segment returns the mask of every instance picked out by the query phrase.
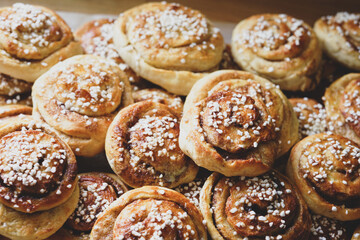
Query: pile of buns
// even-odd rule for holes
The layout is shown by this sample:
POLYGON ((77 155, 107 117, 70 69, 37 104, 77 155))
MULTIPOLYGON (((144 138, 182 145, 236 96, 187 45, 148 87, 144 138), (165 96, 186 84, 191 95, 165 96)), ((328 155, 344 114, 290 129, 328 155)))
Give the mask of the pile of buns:
POLYGON ((85 240, 160 239, 255 239, 360 239, 360 149, 360 72, 360 37, 360 13, 339 12, 334 16, 320 17, 313 28, 301 20, 284 14, 259 14, 243 20, 233 30, 231 45, 226 45, 221 32, 200 12, 179 4, 162 2, 144 4, 121 13, 117 19, 100 19, 86 23, 74 33, 59 15, 44 7, 18 3, 0 10, 0 239, 31 240, 81 239, 85 240), (112 172, 101 172, 98 167, 105 161, 112 172), (98 162, 90 173, 84 166, 98 162))

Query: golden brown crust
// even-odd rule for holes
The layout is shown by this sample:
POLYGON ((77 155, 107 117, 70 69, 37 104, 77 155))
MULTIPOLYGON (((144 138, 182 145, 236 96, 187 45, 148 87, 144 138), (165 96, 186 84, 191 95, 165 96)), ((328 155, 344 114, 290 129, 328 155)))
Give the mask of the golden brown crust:
POLYGON ((10 118, 12 119, 14 117, 20 116, 31 115, 32 113, 32 108, 28 106, 22 105, 3 105, 5 106, 0 106, 0 122, 1 124, 6 121, 10 118))
POLYGON ((314 213, 343 221, 354 220, 360 218, 360 208, 359 204, 360 192, 360 179, 358 169, 360 165, 358 160, 360 155, 360 149, 359 145, 352 141, 339 135, 322 133, 307 137, 294 146, 291 152, 287 167, 287 174, 298 188, 310 208, 314 213))
POLYGON ((325 16, 321 18, 316 21, 314 26, 314 30, 325 52, 333 59, 351 69, 360 71, 360 39, 359 41, 360 33, 360 14, 358 13, 339 12, 333 16, 325 16))
POLYGON ((93 172, 89 173, 83 173, 79 175, 80 198, 76 209, 69 218, 66 223, 66 227, 75 232, 72 235, 76 236, 85 235, 81 233, 89 233, 91 230, 99 214, 103 211, 115 200, 128 190, 124 184, 116 175, 108 173, 93 172))
POLYGON ((134 102, 137 102, 149 100, 166 105, 170 108, 180 116, 182 115, 183 107, 183 102, 181 98, 180 97, 160 89, 152 88, 148 89, 143 89, 135 91, 133 93, 134 102))
POLYGON ((302 21, 283 14, 258 14, 250 17, 240 22, 233 31, 232 40, 232 52, 235 60, 242 69, 255 73, 270 80, 276 84, 280 85, 280 89, 294 91, 307 91, 315 88, 320 80, 320 76, 318 72, 321 60, 321 50, 316 36, 311 27, 302 21))
POLYGON ((198 80, 205 75, 204 73, 216 68, 221 60, 224 47, 224 41, 222 36, 218 30, 214 28, 204 15, 197 11, 175 3, 156 3, 154 2, 141 5, 122 13, 115 23, 114 32, 114 42, 117 50, 126 63, 138 74, 142 77, 162 87, 170 92, 181 95, 186 95, 190 90, 193 84, 198 80))
POLYGON ((113 239, 138 239, 143 236, 145 240, 154 237, 169 239, 207 239, 207 233, 202 222, 203 219, 199 210, 183 195, 175 191, 163 187, 148 186, 136 189, 127 192, 114 202, 100 215, 93 228, 90 239, 112 240, 113 239))
POLYGON ((36 121, 31 116, 25 117, 11 118, 11 121, 7 121, 0 126, 0 177, 1 181, 0 188, 0 202, 6 206, 25 213, 30 213, 47 210, 55 207, 65 202, 74 191, 77 181, 77 166, 75 156, 67 144, 62 141, 48 126, 36 121))
POLYGON ((285 154, 298 139, 298 132, 292 130, 298 128, 298 121, 290 103, 281 91, 268 81, 251 73, 239 71, 223 70, 210 74, 196 83, 185 101, 183 117, 181 121, 180 134, 180 148, 199 165, 211 171, 216 171, 228 176, 254 176, 259 175, 269 170, 275 159, 285 154))
POLYGON ((319 133, 325 132, 327 124, 326 117, 326 113, 325 109, 322 104, 313 99, 305 98, 290 98, 289 100, 293 107, 298 119, 299 123, 299 128, 301 139, 307 136, 319 133))
POLYGON ((192 181, 198 172, 198 168, 193 161, 184 154, 180 149, 178 144, 179 128, 179 119, 178 115, 165 105, 148 100, 148 101, 139 102, 125 108, 120 111, 110 126, 106 138, 105 150, 107 158, 111 167, 118 176, 128 185, 134 187, 139 187, 147 185, 154 185, 172 188, 184 183, 192 181))
POLYGON ((116 19, 105 18, 89 21, 79 28, 74 34, 76 39, 79 40, 83 49, 85 54, 91 54, 106 58, 111 60, 118 64, 121 70, 125 72, 128 76, 130 83, 135 85, 140 83, 140 79, 130 67, 125 63, 116 50, 113 41, 113 26, 116 19))
POLYGON ((298 191, 290 184, 286 178, 277 172, 272 171, 266 174, 256 177, 233 177, 229 178, 217 173, 213 173, 205 183, 200 196, 200 205, 201 211, 207 224, 208 231, 213 239, 276 239, 307 239, 310 228, 310 217, 305 203, 298 191))
MULTIPOLYGON (((59 230, 66 220, 69 217, 76 207, 79 197, 79 188, 76 183, 76 187, 68 200, 60 205, 56 207, 51 209, 30 214, 26 213, 23 213, 7 207, 0 203, 0 234, 13 240, 37 240, 44 239, 52 235, 59 230)), ((64 238, 60 238, 63 240, 69 240, 64 238)))
POLYGON ((311 218, 312 222, 310 230, 310 236, 309 240, 322 240, 327 239, 340 240, 349 239, 349 235, 348 231, 345 227, 345 225, 343 222, 328 218, 320 215, 312 214, 311 213, 311 218))
POLYGON ((360 93, 359 95, 360 85, 360 74, 356 73, 350 73, 338 79, 327 88, 325 94, 325 105, 327 114, 327 118, 329 123, 329 130, 346 137, 360 144, 360 122, 359 124, 360 116, 358 113, 359 109, 360 93))
POLYGON ((0 72, 11 76, 20 79, 30 82, 34 82, 39 76, 48 70, 59 61, 82 52, 80 44, 74 41, 71 30, 61 17, 51 10, 47 8, 39 6, 35 6, 27 4, 18 3, 10 7, 0 8, 0 72))
POLYGON ((54 128, 64 141, 68 143, 76 155, 83 156, 93 156, 103 151, 104 147, 106 132, 112 120, 120 109, 132 103, 131 87, 126 74, 120 70, 118 66, 110 61, 94 55, 79 55, 66 60, 58 64, 36 81, 33 88, 33 95, 34 107, 33 111, 34 117, 47 123, 54 128), (77 81, 71 81, 68 79, 76 79, 77 81))

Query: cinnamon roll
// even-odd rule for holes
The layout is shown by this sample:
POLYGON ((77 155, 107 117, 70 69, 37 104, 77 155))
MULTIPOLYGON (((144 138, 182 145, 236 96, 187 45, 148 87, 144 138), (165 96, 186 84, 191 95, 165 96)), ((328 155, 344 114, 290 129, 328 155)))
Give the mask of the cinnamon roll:
POLYGON ((346 137, 360 144, 360 116, 359 112, 360 94, 360 74, 356 73, 351 73, 353 74, 348 74, 340 78, 333 83, 326 89, 325 96, 325 106, 327 114, 327 118, 329 122, 329 130, 346 137))
POLYGON ((60 228, 75 209, 79 198, 79 190, 77 186, 77 168, 75 156, 67 144, 65 143, 46 125, 37 122, 31 117, 15 118, 0 126, 0 234, 13 239, 43 239, 53 234, 60 228))
POLYGON ((208 230, 212 238, 217 240, 228 239, 281 239, 285 240, 300 239, 308 239, 310 228, 310 217, 305 203, 297 189, 292 186, 285 177, 276 172, 272 171, 263 175, 256 177, 225 177, 218 173, 214 173, 207 179, 201 192, 200 201, 200 208, 206 222, 208 230))
POLYGON ((271 82, 248 72, 223 70, 208 75, 195 84, 185 102, 183 115, 180 127, 180 147, 184 153, 194 160, 196 164, 209 170, 219 172, 227 176, 254 176, 262 174, 269 170, 273 164, 275 159, 285 154, 298 139, 298 131, 293 131, 298 128, 298 121, 290 103, 283 93, 271 82))
POLYGON ((4 74, 0 73, 0 105, 19 104, 31 106, 32 104, 31 96, 31 92, 32 84, 22 80, 14 78, 4 74))
POLYGON ((205 75, 205 72, 211 71, 216 68, 221 60, 224 47, 224 40, 218 29, 213 26, 204 15, 200 12, 176 3, 154 3, 140 5, 121 14, 115 23, 114 30, 114 43, 117 50, 126 63, 140 76, 162 87, 168 91, 180 95, 187 95, 194 83, 205 75))
POLYGON ((127 187, 122 182, 116 175, 108 173, 101 173, 93 172, 91 173, 83 173, 79 175, 80 198, 76 209, 68 219, 65 225, 65 229, 69 230, 74 239, 89 239, 89 234, 99 214, 105 210, 111 203, 127 191, 127 187))
POLYGON ((106 155, 110 165, 114 172, 128 185, 135 188, 147 185, 154 185, 172 188, 184 183, 192 181, 196 176, 198 169, 194 162, 181 151, 178 144, 179 130, 179 117, 170 108, 165 105, 149 101, 144 101, 136 103, 121 110, 111 124, 107 133, 105 147, 106 155))
POLYGON ((32 96, 34 105, 33 112, 34 117, 49 124, 72 149, 76 155, 83 156, 93 156, 103 151, 104 147, 106 132, 112 120, 120 109, 132 103, 131 89, 128 77, 118 66, 110 61, 94 55, 79 55, 68 59, 56 65, 46 73, 41 76, 34 84, 32 96))
POLYGON ((299 189, 309 207, 314 213, 338 220, 344 221, 360 219, 360 207, 359 203, 360 193, 359 161, 360 153, 360 146, 352 141, 339 135, 323 133, 309 136, 295 145, 291 152, 287 167, 287 174, 294 183, 299 189))
POLYGON ((342 240, 349 239, 349 235, 348 231, 345 227, 343 222, 332 219, 319 215, 315 214, 311 214, 311 218, 312 222, 311 226, 310 231, 311 232, 309 240, 327 240, 325 239, 342 240))
POLYGON ((120 69, 126 73, 131 84, 136 84, 140 82, 139 77, 135 73, 122 59, 119 55, 115 48, 113 41, 113 33, 114 23, 115 19, 105 18, 89 21, 79 28, 74 34, 76 38, 80 41, 82 47, 85 54, 91 54, 95 55, 112 60, 115 63, 119 65, 120 69))
POLYGON ((325 132, 327 129, 326 113, 325 109, 322 104, 318 103, 316 100, 307 98, 290 98, 289 100, 292 105, 295 112, 297 116, 299 123, 299 129, 301 138, 305 138, 306 136, 313 135, 319 133, 325 132))
POLYGON ((90 240, 101 239, 107 240, 118 239, 192 239, 194 240, 207 239, 207 233, 203 224, 203 219, 199 210, 183 195, 175 191, 163 187, 147 186, 126 192, 118 199, 113 202, 105 211, 101 213, 91 232, 90 240))
POLYGON ((170 108, 176 113, 180 116, 182 115, 183 107, 183 102, 181 98, 180 97, 160 89, 152 88, 150 89, 143 89, 135 91, 133 93, 134 102, 137 102, 149 100, 159 103, 167 105, 170 108))
POLYGON ((53 11, 45 7, 29 5, 29 4, 16 3, 10 7, 0 8, 0 73, 29 82, 33 82, 40 76, 52 67, 55 63, 82 52, 80 44, 74 40, 70 27, 66 24, 62 18, 53 11))
POLYGON ((292 17, 284 14, 258 14, 250 17, 240 22, 233 31, 232 40, 232 52, 235 60, 242 69, 255 73, 270 80, 279 85, 281 89, 293 91, 306 91, 314 89, 320 80, 320 72, 318 71, 320 66, 322 53, 316 36, 311 27, 301 20, 292 17))
POLYGON ((325 52, 333 59, 351 69, 355 70, 360 71, 360 14, 358 13, 339 12, 334 16, 325 16, 317 20, 314 26, 314 30, 325 52))

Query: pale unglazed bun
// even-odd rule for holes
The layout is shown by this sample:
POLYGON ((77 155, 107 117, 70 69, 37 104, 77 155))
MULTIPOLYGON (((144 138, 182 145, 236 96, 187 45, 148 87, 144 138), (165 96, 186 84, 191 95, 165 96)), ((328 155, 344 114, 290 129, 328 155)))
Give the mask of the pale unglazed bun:
POLYGON ((312 28, 301 20, 292 17, 284 14, 258 14, 250 17, 240 22, 233 31, 232 38, 232 52, 235 60, 242 69, 255 73, 279 85, 282 90, 299 91, 306 91, 314 89, 320 80, 320 74, 319 70, 322 54, 317 38, 312 28))
POLYGON ((314 26, 314 30, 321 44, 323 49, 326 53, 330 57, 343 65, 353 70, 360 71, 360 14, 358 13, 339 12, 333 16, 325 16, 321 18, 316 21, 314 26))
POLYGON ((298 121, 291 105, 285 95, 270 81, 248 72, 231 70, 221 70, 208 75, 196 83, 187 97, 185 102, 183 116, 181 120, 179 144, 183 152, 193 159, 196 164, 209 170, 219 172, 227 176, 256 176, 264 173, 272 167, 275 160, 286 153, 297 141, 299 137, 298 130, 298 121))
POLYGON ((33 112, 34 117, 49 124, 72 149, 76 155, 83 156, 94 156, 104 150, 106 132, 111 122, 119 110, 133 102, 132 98, 131 87, 128 79, 128 75, 121 70, 118 65, 104 58, 93 55, 78 55, 59 63, 38 79, 34 84, 32 94, 34 107, 33 112))
POLYGON ((9 76, 30 82, 34 82, 37 78, 48 70, 58 62, 74 55, 82 53, 81 44, 75 41, 70 28, 60 16, 53 11, 45 7, 29 5, 29 4, 16 3, 10 7, 0 8, 0 72, 9 76))
POLYGON ((183 6, 175 3, 149 3, 138 6, 127 11, 120 15, 115 23, 113 36, 115 47, 124 61, 140 76, 164 88, 170 92, 181 95, 187 95, 193 84, 205 75, 205 72, 209 72, 218 67, 221 60, 224 47, 224 40, 218 29, 214 28, 207 18, 198 11, 183 6))

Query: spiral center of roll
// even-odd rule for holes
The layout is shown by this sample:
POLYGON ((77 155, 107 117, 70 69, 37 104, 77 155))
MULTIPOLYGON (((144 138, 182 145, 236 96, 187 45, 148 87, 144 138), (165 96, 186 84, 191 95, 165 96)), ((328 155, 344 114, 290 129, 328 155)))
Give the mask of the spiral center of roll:
POLYGON ((268 112, 266 108, 261 101, 255 100, 257 93, 251 91, 247 94, 243 92, 239 88, 239 92, 225 91, 217 92, 206 99, 206 103, 201 114, 202 125, 207 139, 211 144, 229 152, 235 153, 245 149, 254 148, 258 146, 259 142, 271 140, 276 136, 274 123, 275 121, 268 112))
POLYGON ((340 110, 346 122, 355 132, 359 137, 360 135, 360 79, 359 79, 351 81, 344 90, 344 93, 341 100, 340 101, 340 110))
POLYGON ((301 170, 304 178, 312 185, 316 188, 319 193, 325 198, 331 198, 331 202, 335 202, 335 204, 346 204, 350 206, 359 203, 354 203, 360 198, 360 182, 359 177, 360 165, 359 161, 360 153, 360 148, 353 142, 345 138, 335 135, 325 135, 325 138, 319 138, 313 143, 308 143, 302 155, 300 166, 303 166, 301 170))
POLYGON ((253 25, 243 32, 239 40, 239 41, 258 55, 265 59, 276 61, 293 58, 299 55, 306 47, 305 45, 308 41, 310 34, 309 30, 303 25, 303 21, 292 18, 284 14, 278 15, 268 15, 258 18, 253 24, 253 25))
POLYGON ((151 10, 142 12, 136 16, 134 20, 135 22, 130 29, 131 36, 135 38, 129 40, 142 43, 146 45, 169 48, 170 47, 179 47, 203 41, 209 33, 207 20, 201 13, 180 5, 178 4, 164 4, 162 9, 151 10))
POLYGON ((91 231, 92 228, 99 214, 105 210, 119 195, 123 193, 120 189, 115 189, 114 186, 106 182, 102 178, 95 176, 85 176, 80 177, 79 181, 80 191, 80 197, 78 205, 76 209, 72 215, 68 219, 67 223, 72 229, 80 231, 91 231), (119 190, 122 192, 117 192, 119 190))
POLYGON ((98 64, 78 64, 69 66, 66 70, 58 72, 55 93, 55 97, 57 100, 58 105, 68 110, 81 114, 91 116, 100 116, 112 113, 120 105, 124 86, 120 79, 105 62, 98 64))
MULTIPOLYGON (((24 58, 28 59, 30 57, 24 55, 31 53, 40 53, 40 49, 48 47, 51 43, 60 41, 63 36, 62 30, 58 23, 56 18, 50 14, 35 6, 20 3, 16 3, 6 11, 0 12, 0 35, 5 35, 7 40, 3 46, 8 53, 16 56, 19 58, 24 58)), ((31 54, 31 57, 35 59, 42 59, 46 55, 40 54, 31 54)), ((53 49, 52 53, 57 49, 53 49)))
POLYGON ((136 200, 126 206, 118 216, 115 223, 113 235, 114 239, 164 239, 168 240, 175 239, 199 239, 196 226, 187 212, 182 209, 179 205, 173 202, 165 200, 147 199, 139 199, 141 200, 136 200))
MULTIPOLYGON (((161 109, 154 109, 146 113, 146 114, 141 118, 130 128, 129 132, 131 148, 130 153, 131 157, 130 164, 137 166, 140 162, 140 161, 148 165, 144 167, 165 173, 170 172, 175 175, 181 173, 186 164, 186 160, 185 156, 180 149, 178 144, 179 132, 179 123, 176 117, 173 116, 169 111, 161 109)), ((167 181, 172 181, 175 179, 167 179, 167 181)), ((168 176, 164 176, 166 179, 168 176)))
POLYGON ((262 236, 275 235, 281 233, 282 229, 289 227, 295 215, 292 211, 295 211, 298 204, 296 197, 291 194, 291 190, 286 184, 275 177, 266 175, 260 177, 250 178, 240 181, 235 184, 230 181, 226 181, 230 188, 229 195, 226 201, 225 210, 227 216, 227 220, 240 236, 262 236))
POLYGON ((66 151, 62 148, 62 144, 55 138, 45 133, 35 130, 23 130, 13 132, 2 137, 0 144, 0 182, 1 184, 13 189, 15 195, 28 194, 34 196, 41 196, 46 194, 57 188, 58 182, 61 181, 66 163, 66 151))

